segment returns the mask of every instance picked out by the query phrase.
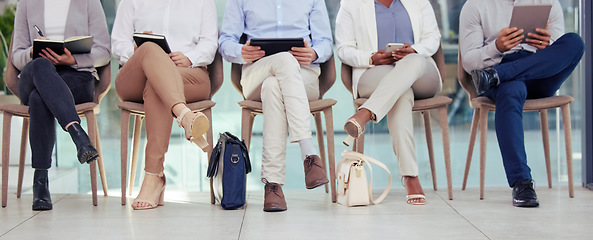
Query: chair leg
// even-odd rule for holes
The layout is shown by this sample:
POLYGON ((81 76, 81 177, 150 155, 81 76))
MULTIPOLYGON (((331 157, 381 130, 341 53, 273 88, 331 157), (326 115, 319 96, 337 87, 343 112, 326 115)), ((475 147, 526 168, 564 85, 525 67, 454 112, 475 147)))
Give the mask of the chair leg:
POLYGON ((24 170, 26 154, 28 140, 29 126, 29 118, 23 118, 22 132, 21 137, 20 153, 19 162, 18 178, 17 187, 17 198, 21 198, 22 189, 24 174, 24 170))
MULTIPOLYGON (((138 157, 140 150, 141 133, 144 116, 138 115, 134 115, 135 121, 133 130, 132 145, 132 152, 130 170, 130 175, 128 195, 132 195, 133 190, 135 182, 136 173, 137 171, 138 157)), ((127 137, 126 140, 127 143, 127 137)))
POLYGON ((249 125, 247 129, 248 131, 247 137, 248 137, 250 143, 250 141, 252 136, 253 130, 253 128, 255 117, 257 114, 253 112, 249 115, 249 119, 248 123, 249 125))
POLYGON ((474 111, 470 130, 470 134, 468 150, 467 155, 463 181, 462 186, 462 190, 465 190, 469 173, 472 158, 476 137, 479 123, 480 115, 480 109, 478 108, 479 109, 474 109, 474 111))
MULTIPOLYGON (((95 115, 93 111, 89 111, 84 113, 84 114, 87 119, 87 126, 89 137, 93 146, 97 146, 96 139, 97 141, 97 136, 95 131, 91 131, 91 129, 95 129, 96 121, 95 115)), ((89 163, 90 169, 91 184, 92 196, 92 202, 94 206, 97 206, 97 190, 96 167, 96 162, 98 161, 93 161, 89 163)))
POLYGON ((7 204, 8 182, 9 166, 9 154, 10 146, 11 120, 13 115, 4 111, 3 118, 3 122, 2 145, 2 207, 5 208, 7 204))
POLYGON ((100 136, 98 128, 98 124, 96 121, 94 124, 94 130, 96 134, 95 136, 96 138, 96 148, 99 153, 99 157, 97 160, 102 187, 104 195, 104 196, 108 196, 108 188, 106 176, 106 173, 104 165, 104 161, 101 147, 100 136))
POLYGON ((97 188, 96 169, 96 161, 93 161, 89 163, 90 171, 91 182, 92 198, 92 204, 95 206, 97 206, 97 188))
POLYGON ((540 109, 539 112, 540 118, 540 122, 542 137, 544 152, 546 169, 547 171, 548 183, 548 187, 552 189, 551 160, 550 154, 549 137, 549 133, 548 118, 547 109, 540 109))
POLYGON ((433 185, 433 189, 437 192, 438 187, 437 187, 436 172, 434 157, 433 147, 432 132, 430 122, 430 112, 428 111, 421 111, 423 117, 426 139, 428 150, 430 167, 432 176, 433 185))
POLYGON ((247 148, 249 151, 250 145, 251 131, 250 127, 252 126, 253 116, 250 110, 245 108, 242 108, 241 129, 241 137, 245 142, 247 148))
POLYGON ((569 104, 564 104, 566 105, 561 106, 562 114, 563 127, 564 129, 566 158, 567 162, 568 183, 569 193, 569 197, 572 198, 574 197, 573 169, 572 149, 571 128, 571 121, 569 104))
POLYGON ((448 107, 444 106, 439 107, 440 123, 442 133, 442 137, 444 157, 446 173, 449 200, 453 200, 452 185, 451 166, 450 151, 449 132, 448 123, 447 108, 448 107))
MULTIPOLYGON (((209 145, 209 149, 207 153, 207 161, 209 162, 214 147, 213 142, 213 134, 212 125, 211 123, 208 130, 206 138, 209 145)), ((215 198, 213 188, 213 181, 211 177, 209 180, 209 187, 211 200, 211 204, 215 202, 215 198)), ((202 111, 202 112, 209 120, 212 123, 212 110, 213 109, 209 108, 202 111)))
POLYGON ((332 106, 323 110, 325 118, 326 126, 327 143, 328 151, 328 162, 330 175, 331 191, 332 202, 336 203, 337 199, 336 183, 335 166, 335 153, 334 136, 333 115, 332 106))
POLYGON ((128 138, 129 128, 130 112, 125 110, 121 110, 121 120, 120 143, 120 159, 121 163, 120 167, 121 173, 121 204, 124 205, 126 204, 126 194, 127 174, 127 170, 128 138))
POLYGON ((480 199, 482 200, 484 197, 484 191, 485 173, 487 142, 487 126, 488 122, 487 122, 489 110, 485 108, 481 108, 480 111, 480 124, 479 122, 480 128, 480 199))
MULTIPOLYGON (((323 135, 322 119, 321 118, 320 112, 319 112, 312 113, 314 117, 316 128, 316 133, 318 142, 319 150, 320 157, 322 161, 322 166, 326 173, 327 175, 326 160, 325 149, 323 135)), ((329 188, 327 184, 325 184, 325 190, 327 194, 329 192, 329 188)))

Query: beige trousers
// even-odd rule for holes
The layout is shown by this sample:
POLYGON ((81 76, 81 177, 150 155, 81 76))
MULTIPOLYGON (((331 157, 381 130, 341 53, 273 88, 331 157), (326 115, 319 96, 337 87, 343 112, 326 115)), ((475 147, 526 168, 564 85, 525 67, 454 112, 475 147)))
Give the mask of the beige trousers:
POLYGON ((358 84, 359 96, 369 99, 359 108, 365 108, 371 111, 375 116, 372 122, 379 122, 383 117, 387 116, 387 122, 395 154, 398 159, 401 176, 418 176, 418 166, 415 153, 415 146, 413 134, 412 109, 414 105, 414 99, 427 98, 433 96, 441 90, 442 85, 436 65, 432 59, 423 57, 417 54, 411 54, 398 61, 395 65, 383 65, 370 68, 363 73, 358 84))
POLYGON ((120 70, 115 80, 116 92, 121 100, 144 103, 145 112, 147 143, 145 154, 145 172, 158 173, 164 171, 164 156, 168 148, 173 118, 172 113, 172 108, 175 104, 208 99, 210 92, 210 82, 208 74, 205 68, 184 68, 175 66, 168 56, 158 45, 151 43, 143 43, 134 53, 128 61, 120 70))
POLYGON ((241 83, 245 97, 250 100, 262 101, 264 115, 262 167, 261 178, 263 182, 271 182, 281 184, 285 184, 286 152, 286 139, 288 134, 292 143, 304 139, 311 138, 310 111, 308 101, 319 99, 319 86, 318 77, 320 73, 320 67, 312 65, 301 66, 289 52, 284 52, 262 58, 253 63, 245 64, 242 71, 241 83))

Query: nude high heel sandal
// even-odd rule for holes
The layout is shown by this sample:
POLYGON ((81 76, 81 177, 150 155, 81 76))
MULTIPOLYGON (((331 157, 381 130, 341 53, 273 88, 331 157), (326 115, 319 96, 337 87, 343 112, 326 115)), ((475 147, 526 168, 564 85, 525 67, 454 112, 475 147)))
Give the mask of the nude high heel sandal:
POLYGON ((165 176, 163 172, 157 173, 144 172, 147 174, 145 175, 159 176, 163 183, 163 185, 158 196, 158 199, 145 199, 138 197, 133 201, 132 208, 135 210, 142 210, 151 209, 155 208, 159 206, 164 206, 164 192, 166 184, 166 180, 165 176), (146 203, 149 205, 145 206, 133 206, 137 203, 146 203))
POLYGON ((345 140, 344 138, 343 144, 347 146, 351 146, 354 140, 364 133, 364 129, 361 126, 354 118, 349 118, 351 119, 348 119, 344 126, 344 129, 348 135, 345 140))
MULTIPOLYGON (((425 195, 423 193, 419 193, 417 194, 407 194, 406 197, 406 203, 412 205, 425 205, 426 199, 425 195), (420 200, 423 200, 423 202, 420 202, 420 200)), ((405 180, 404 180, 406 176, 402 176, 401 179, 401 183, 404 188, 405 190, 406 188, 406 187, 404 183, 405 180)))
MULTIPOLYGON (((195 144, 202 149, 203 152, 207 152, 210 148, 209 144, 203 136, 209 129, 210 125, 208 118, 201 112, 197 112, 197 113, 192 122, 191 129, 192 135, 188 137, 186 134, 186 138, 191 142, 195 144)), ((192 111, 186 107, 182 112, 177 118, 178 125, 183 128, 182 120, 185 115, 192 111)))

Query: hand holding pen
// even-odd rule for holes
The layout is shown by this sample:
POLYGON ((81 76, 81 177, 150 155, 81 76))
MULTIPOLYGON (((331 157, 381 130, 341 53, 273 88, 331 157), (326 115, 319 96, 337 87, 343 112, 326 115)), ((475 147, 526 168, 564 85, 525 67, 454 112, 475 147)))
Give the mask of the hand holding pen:
POLYGON ((37 32, 39 36, 38 35, 37 39, 48 39, 44 37, 43 33, 37 25, 34 25, 34 27, 37 32))
MULTIPOLYGON (((41 50, 40 56, 47 59, 55 65, 72 65, 76 64, 76 61, 68 49, 64 48, 64 54, 60 55, 57 54, 49 48, 46 48, 41 50)), ((48 39, 46 38, 45 38, 42 32, 37 25, 33 25, 39 35, 40 36, 36 39, 48 39)), ((31 56, 33 51, 34 50, 31 50, 31 56)))

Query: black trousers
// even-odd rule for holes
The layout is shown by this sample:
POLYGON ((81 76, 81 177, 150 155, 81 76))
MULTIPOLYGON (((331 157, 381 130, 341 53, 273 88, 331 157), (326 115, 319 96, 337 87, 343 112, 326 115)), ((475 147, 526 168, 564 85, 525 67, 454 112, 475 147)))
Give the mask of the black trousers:
POLYGON ((29 106, 30 122, 30 127, 29 136, 32 154, 32 168, 47 169, 51 167, 51 155, 55 144, 56 136, 55 122, 54 118, 58 120, 59 125, 64 129, 67 124, 74 121, 81 121, 76 112, 75 108, 75 104, 93 101, 95 79, 90 72, 79 71, 67 66, 55 66, 48 60, 44 58, 37 58, 26 65, 20 75, 19 84, 19 95, 23 104, 29 106))

